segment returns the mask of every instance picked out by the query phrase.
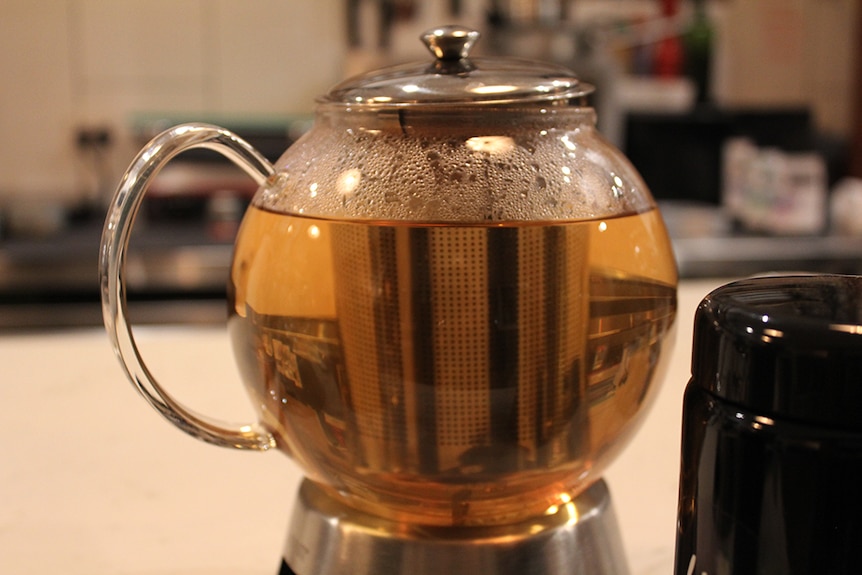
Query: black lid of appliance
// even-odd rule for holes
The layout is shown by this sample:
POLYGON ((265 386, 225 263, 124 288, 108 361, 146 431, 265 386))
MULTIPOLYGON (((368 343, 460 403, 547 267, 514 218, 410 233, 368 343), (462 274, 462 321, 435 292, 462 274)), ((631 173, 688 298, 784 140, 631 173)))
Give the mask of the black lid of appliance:
POLYGON ((779 416, 837 428, 862 430, 862 277, 829 275, 793 276, 754 278, 731 283, 715 290, 702 301, 695 315, 692 367, 693 381, 717 396, 768 416, 779 416))

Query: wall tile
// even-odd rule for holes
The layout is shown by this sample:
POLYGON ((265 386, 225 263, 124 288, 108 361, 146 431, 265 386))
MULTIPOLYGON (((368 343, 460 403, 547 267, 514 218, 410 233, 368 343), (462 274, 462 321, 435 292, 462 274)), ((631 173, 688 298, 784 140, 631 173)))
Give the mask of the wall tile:
POLYGON ((825 131, 835 134, 849 134, 848 120, 853 114, 852 105, 855 83, 855 59, 861 56, 857 54, 855 35, 862 32, 855 30, 861 3, 856 0, 831 0, 809 3, 806 7, 806 21, 805 80, 818 125, 825 131))
POLYGON ((312 110, 315 97, 325 92, 341 78, 345 49, 342 2, 338 0, 287 2, 283 0, 258 0, 253 3, 240 0, 220 0, 213 3, 214 19, 208 32, 215 35, 210 44, 214 53, 214 84, 217 88, 212 104, 216 110, 229 113, 280 114, 291 113, 306 113, 312 110))
POLYGON ((204 74, 203 16, 205 0, 115 0, 108 2, 101 0, 78 0, 80 4, 81 73, 87 78, 127 78, 144 77, 157 78, 191 76, 201 78, 204 74))
POLYGON ((735 106, 756 105, 782 105, 805 104, 807 97, 801 72, 804 68, 804 4, 806 0, 734 0, 728 3, 724 33, 732 35, 732 41, 725 43, 727 60, 723 80, 726 84, 723 89, 724 103, 735 106))
POLYGON ((0 132, 0 193, 7 200, 10 196, 23 197, 36 193, 52 196, 70 193, 74 185, 75 162, 68 152, 70 139, 72 81, 69 63, 69 37, 67 33, 68 6, 66 2, 40 3, 37 8, 27 0, 4 0, 0 15, 0 132))
POLYGON ((203 106, 207 75, 203 28, 205 0, 150 0, 146 1, 120 0, 112 2, 97 0, 81 0, 78 40, 80 44, 80 71, 83 94, 78 112, 88 121, 124 122, 131 113, 156 109, 199 109, 203 106))

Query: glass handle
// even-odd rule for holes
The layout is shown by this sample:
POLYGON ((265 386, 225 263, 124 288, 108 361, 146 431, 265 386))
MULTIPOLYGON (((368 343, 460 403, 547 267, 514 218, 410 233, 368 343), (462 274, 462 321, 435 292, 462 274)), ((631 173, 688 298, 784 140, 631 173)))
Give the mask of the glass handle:
POLYGON ((275 445, 274 437, 256 423, 231 429, 219 422, 194 413, 173 399, 156 380, 145 365, 137 347, 127 317, 126 285, 124 281, 126 254, 134 220, 150 183, 164 165, 181 152, 195 148, 207 148, 220 153, 241 168, 261 186, 274 174, 273 165, 250 145, 229 131, 219 127, 205 124, 184 124, 169 129, 154 138, 135 158, 125 174, 115 194, 107 216, 101 239, 99 269, 103 319, 115 351, 128 377, 145 399, 168 420, 182 430, 201 440, 218 445, 243 449, 265 450, 275 445))

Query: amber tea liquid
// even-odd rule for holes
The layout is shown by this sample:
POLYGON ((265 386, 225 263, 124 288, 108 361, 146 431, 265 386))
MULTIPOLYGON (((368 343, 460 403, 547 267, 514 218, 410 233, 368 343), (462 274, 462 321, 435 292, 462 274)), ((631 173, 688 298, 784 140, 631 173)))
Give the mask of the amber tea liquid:
POLYGON ((263 420, 283 448, 303 466, 308 476, 357 508, 401 521, 443 525, 474 525, 512 522, 549 512, 568 501, 595 479, 632 427, 637 412, 649 394, 663 336, 673 322, 676 305, 676 269, 658 211, 592 221, 478 225, 433 225, 404 222, 353 222, 315 219, 271 212, 252 207, 240 229, 232 271, 230 330, 243 377, 263 420))

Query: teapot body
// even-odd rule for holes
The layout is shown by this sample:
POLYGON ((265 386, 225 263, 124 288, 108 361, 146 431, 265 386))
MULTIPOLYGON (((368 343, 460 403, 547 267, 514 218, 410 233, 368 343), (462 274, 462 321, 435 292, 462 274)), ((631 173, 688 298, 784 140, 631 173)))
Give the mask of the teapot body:
POLYGON ((299 461, 310 478, 353 507, 398 521, 446 525, 500 524, 537 516, 565 503, 596 480, 635 426, 651 394, 661 343, 675 315, 676 266, 661 217, 634 168, 596 133, 591 108, 552 108, 527 114, 510 110, 480 118, 455 110, 399 118, 325 110, 315 127, 275 164, 276 175, 259 191, 239 231, 230 281, 230 331, 245 383, 277 445, 299 461))

